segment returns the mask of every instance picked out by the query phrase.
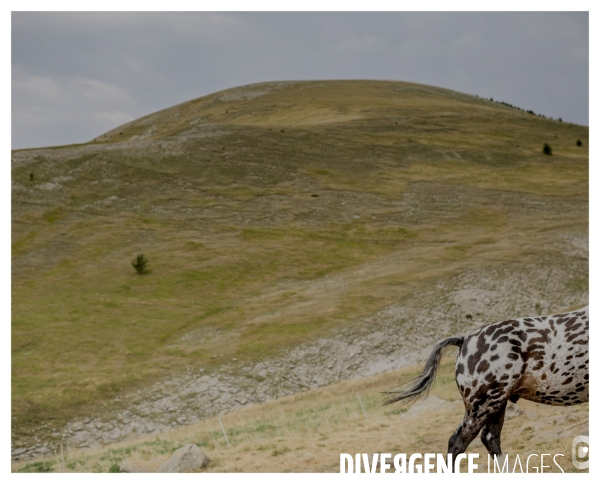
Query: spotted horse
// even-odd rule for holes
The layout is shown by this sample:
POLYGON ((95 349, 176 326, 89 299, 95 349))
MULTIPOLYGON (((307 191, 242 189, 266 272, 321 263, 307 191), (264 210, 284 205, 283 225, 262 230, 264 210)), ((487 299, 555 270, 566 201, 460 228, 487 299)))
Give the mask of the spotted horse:
POLYGON ((501 457, 501 433, 508 401, 515 403, 521 398, 548 405, 567 406, 589 402, 589 305, 572 312, 545 316, 511 319, 490 324, 467 336, 449 338, 437 343, 429 357, 421 375, 406 383, 400 390, 385 392, 389 396, 384 405, 397 402, 412 403, 421 397, 425 397, 433 385, 443 349, 452 345, 460 348, 455 365, 456 382, 463 399, 465 410, 463 420, 449 440, 448 451, 454 461, 457 455, 463 453, 480 431, 482 441, 490 454, 501 457))

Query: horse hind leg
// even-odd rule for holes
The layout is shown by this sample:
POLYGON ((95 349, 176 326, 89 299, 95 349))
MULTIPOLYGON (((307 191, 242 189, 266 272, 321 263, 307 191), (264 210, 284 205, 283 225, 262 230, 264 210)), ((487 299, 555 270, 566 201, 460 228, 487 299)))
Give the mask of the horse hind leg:
POLYGON ((485 423, 484 419, 477 415, 474 415, 471 411, 467 410, 460 425, 459 426, 450 438, 448 444, 448 454, 452 455, 453 467, 458 454, 464 453, 470 443, 474 440, 485 423))
POLYGON ((499 456, 502 454, 501 447, 501 431, 503 426, 507 402, 504 402, 499 410, 489 416, 485 421, 481 431, 481 440, 484 445, 490 454, 499 456))

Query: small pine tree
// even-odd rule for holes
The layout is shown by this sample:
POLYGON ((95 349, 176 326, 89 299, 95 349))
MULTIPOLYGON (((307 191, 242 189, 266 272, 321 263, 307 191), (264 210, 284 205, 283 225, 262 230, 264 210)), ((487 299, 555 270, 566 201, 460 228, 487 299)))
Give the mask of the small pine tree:
POLYGON ((139 254, 131 263, 134 268, 138 274, 142 275, 148 272, 147 265, 148 265, 148 261, 144 254, 139 254))
POLYGON ((582 143, 580 139, 578 139, 576 143, 578 147, 581 147, 582 145, 582 143))
POLYGON ((34 181, 35 177, 34 173, 32 171, 29 175, 29 177, 30 181, 34 181))
POLYGON ((551 146, 547 143, 545 143, 543 147, 543 153, 547 155, 552 155, 552 150, 551 146))

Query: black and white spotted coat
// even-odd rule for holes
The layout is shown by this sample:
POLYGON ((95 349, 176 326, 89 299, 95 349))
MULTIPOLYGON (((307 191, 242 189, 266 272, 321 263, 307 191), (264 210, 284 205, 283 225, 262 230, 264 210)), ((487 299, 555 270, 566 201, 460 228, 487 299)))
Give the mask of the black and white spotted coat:
POLYGON ((588 306, 574 312, 540 317, 530 317, 503 321, 489 325, 470 335, 466 338, 456 360, 456 380, 466 406, 474 410, 484 407, 492 407, 507 399, 515 401, 520 398, 551 405, 572 405, 589 401, 589 354, 589 325, 588 306))
POLYGON ((526 317, 493 323, 465 337, 451 337, 437 343, 429 357, 421 375, 407 384, 408 388, 387 392, 390 396, 385 403, 412 402, 427 394, 432 387, 444 348, 451 345, 460 347, 456 360, 455 371, 457 385, 464 401, 465 411, 463 420, 450 439, 448 450, 454 457, 463 452, 480 431, 483 443, 491 454, 501 454, 500 437, 506 408, 509 401, 515 402, 521 398, 544 404, 566 406, 589 402, 589 306, 575 311, 547 316, 526 317))
POLYGON ((465 413, 463 421, 449 442, 449 452, 455 455, 464 451, 468 445, 481 429, 483 442, 492 454, 500 454, 500 434, 508 401, 516 402, 520 398, 545 404, 565 406, 589 402, 589 306, 572 312, 547 316, 521 318, 493 323, 467 336, 461 346, 455 365, 456 381, 465 405, 465 413))

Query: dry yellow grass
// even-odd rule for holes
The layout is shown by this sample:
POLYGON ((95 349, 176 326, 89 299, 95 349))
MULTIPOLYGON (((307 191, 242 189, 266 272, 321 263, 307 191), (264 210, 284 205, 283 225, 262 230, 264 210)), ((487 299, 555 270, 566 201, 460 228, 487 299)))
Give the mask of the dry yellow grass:
MULTIPOLYGON (((163 434, 88 450, 65 449, 65 472, 108 472, 111 467, 126 461, 148 472, 154 472, 177 448, 192 442, 203 448, 212 460, 206 472, 340 472, 340 453, 384 453, 446 453, 448 439, 460 422, 464 408, 453 378, 454 358, 446 357, 443 361, 436 382, 428 400, 414 405, 410 410, 381 406, 381 393, 421 372, 421 365, 360 379, 340 382, 328 386, 232 412, 220 417, 228 438, 228 445, 217 417, 163 434)), ((503 447, 512 468, 518 453, 524 469, 529 455, 538 454, 530 459, 530 472, 535 472, 533 466, 539 466, 539 455, 548 453, 551 466, 545 472, 562 472, 551 460, 557 454, 556 461, 565 472, 578 472, 571 463, 571 442, 574 437, 588 430, 588 404, 575 407, 551 407, 521 400, 517 405, 521 413, 506 420, 502 435, 503 447)), ((13 472, 24 472, 44 468, 56 472, 62 472, 62 461, 58 455, 55 459, 13 465, 13 472)), ((479 453, 479 471, 487 473, 487 452, 477 438, 467 449, 467 453, 479 453)))

